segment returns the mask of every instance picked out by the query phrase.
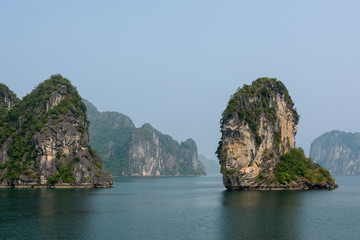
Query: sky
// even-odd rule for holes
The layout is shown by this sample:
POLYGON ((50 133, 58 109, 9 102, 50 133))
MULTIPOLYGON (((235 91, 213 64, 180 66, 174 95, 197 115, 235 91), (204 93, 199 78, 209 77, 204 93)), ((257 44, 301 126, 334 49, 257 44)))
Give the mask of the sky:
POLYGON ((327 131, 336 130, 359 133, 360 51, 360 1, 334 1, 330 0, 308 1, 268 0, 242 1, 238 0, 216 1, 209 0, 119 1, 62 0, 20 1, 0 1, 0 82, 5 84, 21 98, 29 93, 41 82, 58 73, 69 79, 77 88, 81 96, 89 100, 101 111, 116 111, 129 116, 137 127, 149 123, 164 134, 168 134, 180 142, 192 137, 196 141, 199 153, 215 160, 215 153, 220 136, 220 119, 230 97, 240 87, 262 77, 275 77, 286 85, 300 115, 296 143, 308 153, 313 140, 327 131))

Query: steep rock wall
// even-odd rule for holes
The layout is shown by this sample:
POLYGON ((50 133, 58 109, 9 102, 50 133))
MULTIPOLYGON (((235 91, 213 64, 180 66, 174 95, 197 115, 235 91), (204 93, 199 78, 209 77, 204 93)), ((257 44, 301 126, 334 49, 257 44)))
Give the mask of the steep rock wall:
POLYGON ((55 75, 41 84, 21 101, 14 105, 6 114, 9 121, 3 122, 2 135, 6 137, 1 141, 0 168, 0 185, 4 187, 110 187, 113 183, 112 178, 102 170, 102 163, 96 152, 89 147, 88 124, 86 117, 86 108, 76 90, 68 80, 59 75, 55 75))
MULTIPOLYGON (((291 188, 291 184, 295 188, 310 188, 305 184, 289 180, 287 187, 284 183, 280 184, 276 184, 276 173, 275 169, 281 157, 295 147, 295 138, 299 116, 293 106, 294 105, 288 92, 283 83, 275 79, 265 78, 261 78, 253 82, 251 86, 245 85, 232 96, 223 114, 221 122, 221 127, 222 137, 217 150, 217 154, 220 162, 224 186, 229 189, 239 189, 243 190, 250 189, 291 188)), ((320 167, 311 164, 304 160, 309 168, 314 169, 320 167)))
POLYGON ((156 130, 149 124, 145 124, 140 128, 135 130, 131 138, 129 145, 129 155, 128 168, 124 168, 121 176, 171 176, 194 175, 204 175, 205 173, 203 166, 199 163, 197 149, 195 142, 190 139, 180 144, 178 143, 169 136, 162 134, 156 130))
POLYGON ((317 138, 312 142, 310 152, 310 156, 313 160, 313 161, 322 165, 329 170, 332 174, 337 175, 360 175, 360 133, 348 133, 341 131, 332 131, 324 134, 317 138))
POLYGON ((91 145, 98 151, 104 162, 104 168, 115 176, 129 177, 136 176, 140 177, 147 176, 168 176, 205 175, 204 168, 198 159, 196 143, 190 139, 180 144, 169 136, 161 133, 155 129, 149 124, 144 124, 141 128, 136 128, 129 117, 117 112, 99 112, 93 104, 86 100, 84 100, 89 113, 88 118, 90 121, 90 127, 91 145))

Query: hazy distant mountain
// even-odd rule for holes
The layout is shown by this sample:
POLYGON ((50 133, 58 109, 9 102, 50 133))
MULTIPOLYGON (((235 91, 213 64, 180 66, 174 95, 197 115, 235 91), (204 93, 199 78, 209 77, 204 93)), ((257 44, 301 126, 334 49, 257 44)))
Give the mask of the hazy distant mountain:
POLYGON ((310 157, 316 162, 320 164, 331 172, 331 174, 338 175, 360 175, 360 133, 348 133, 341 131, 335 130, 324 134, 314 140, 311 145, 310 153, 310 157))
POLYGON ((131 119, 127 116, 117 112, 99 112, 95 106, 88 101, 84 100, 88 110, 88 119, 90 122, 89 133, 90 131, 90 145, 96 149, 103 161, 104 169, 115 176, 171 176, 194 175, 205 175, 204 166, 199 162, 196 143, 191 139, 186 140, 180 144, 170 136, 163 134, 155 129, 149 124, 144 124, 141 128, 136 128, 131 119))
POLYGON ((204 164, 206 171, 207 174, 220 174, 220 166, 218 162, 214 160, 208 159, 203 155, 200 154, 199 156, 199 160, 204 164))

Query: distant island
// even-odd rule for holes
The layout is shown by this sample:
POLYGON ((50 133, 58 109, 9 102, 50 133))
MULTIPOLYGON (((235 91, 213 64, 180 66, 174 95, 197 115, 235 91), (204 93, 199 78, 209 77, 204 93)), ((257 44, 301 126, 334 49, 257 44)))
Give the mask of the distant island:
POLYGON ((204 165, 207 176, 209 174, 219 174, 220 172, 220 166, 218 162, 219 161, 212 160, 214 159, 209 159, 203 155, 199 154, 199 161, 204 165))
POLYGON ((273 78, 259 78, 250 85, 245 85, 232 95, 228 104, 222 115, 221 124, 222 137, 216 152, 221 165, 224 186, 230 190, 270 190, 303 189, 330 189, 338 187, 328 171, 306 157, 302 149, 295 148, 295 138, 299 117, 288 91, 283 83, 273 78))
POLYGON ((90 144, 99 154, 103 161, 105 170, 109 172, 114 176, 127 177, 169 176, 182 176, 205 175, 204 165, 199 161, 197 147, 195 141, 191 139, 179 143, 168 135, 165 135, 158 131, 149 124, 144 124, 141 128, 136 128, 131 119, 127 116, 117 112, 99 112, 93 104, 84 99, 86 105, 88 110, 88 119, 90 122, 90 144))
POLYGON ((336 130, 325 133, 314 140, 311 145, 310 153, 310 157, 316 162, 327 168, 334 175, 360 175, 360 133, 349 133, 341 131, 336 130))
POLYGON ((111 176, 103 171, 102 162, 95 150, 89 146, 88 125, 86 107, 76 89, 70 81, 60 75, 55 75, 38 85, 33 91, 21 100, 3 84, 0 84, 0 144, 1 148, 0 159, 0 187, 27 187, 31 188, 44 187, 73 187, 77 188, 102 187, 111 187, 113 183, 111 176))

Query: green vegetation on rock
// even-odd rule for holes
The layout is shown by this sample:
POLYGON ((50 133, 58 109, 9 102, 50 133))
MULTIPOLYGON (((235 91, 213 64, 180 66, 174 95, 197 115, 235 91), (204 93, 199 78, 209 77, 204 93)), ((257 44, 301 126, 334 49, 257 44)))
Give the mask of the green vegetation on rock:
POLYGON ((95 148, 103 160, 103 165, 104 169, 112 174, 112 175, 117 176, 121 175, 124 169, 129 169, 130 165, 130 159, 128 156, 128 150, 132 134, 136 129, 131 119, 125 115, 115 112, 99 112, 94 105, 85 99, 83 100, 88 110, 88 119, 90 122, 89 130, 90 136, 90 144, 93 148, 89 148, 90 154, 96 150, 92 149, 95 148))
POLYGON ((48 183, 51 185, 53 185, 59 182, 59 180, 61 180, 66 183, 72 183, 76 180, 75 179, 72 173, 75 167, 75 165, 71 165, 71 162, 65 166, 62 166, 59 162, 56 166, 58 173, 54 176, 53 176, 48 179, 48 183))
POLYGON ((232 95, 228 103, 227 107, 223 113, 223 117, 226 117, 235 113, 239 115, 240 119, 244 119, 246 122, 251 120, 256 121, 262 111, 264 111, 270 115, 274 114, 273 113, 272 108, 268 104, 268 100, 277 92, 284 96, 286 103, 289 105, 287 106, 292 108, 294 104, 284 84, 280 81, 275 78, 260 78, 254 81, 251 86, 244 84, 243 88, 238 88, 238 91, 232 95), (250 99, 255 99, 257 101, 249 102, 250 99), (249 113, 249 110, 254 110, 254 113, 249 113), (242 104, 246 102, 249 104, 242 104), (258 114, 257 116, 253 114, 258 114), (272 87, 275 86, 275 89, 272 87))
MULTIPOLYGON (((275 124, 276 112, 273 106, 269 105, 270 100, 277 93, 284 97, 287 105, 292 109, 294 104, 286 88, 283 83, 275 78, 260 78, 253 82, 251 86, 245 84, 243 88, 239 88, 237 92, 232 95, 225 110, 222 115, 222 122, 236 114, 239 120, 246 122, 254 135, 257 145, 260 145, 262 141, 262 137, 258 134, 258 130, 260 122, 260 117, 261 115, 268 119, 270 123, 275 124)), ((293 110, 297 121, 299 120, 299 116, 294 108, 293 110)))
POLYGON ((76 89, 69 80, 59 75, 54 75, 41 83, 30 93, 20 100, 4 85, 0 84, 0 146, 1 150, 0 159, 0 184, 11 187, 20 186, 28 186, 62 183, 70 183, 74 186, 80 184, 89 184, 99 187, 112 185, 112 178, 101 170, 101 161, 95 151, 88 147, 88 125, 86 113, 86 107, 76 89), (98 166, 99 176, 95 177, 91 167, 93 163, 98 166))
POLYGON ((305 181, 318 184, 325 183, 333 183, 335 182, 328 171, 317 164, 313 163, 311 159, 307 158, 306 157, 302 149, 293 148, 291 151, 281 156, 279 161, 275 167, 276 181, 282 184, 290 183, 293 181, 305 181))
POLYGON ((154 176, 159 174, 162 176, 185 175, 201 175, 205 174, 204 170, 202 166, 194 169, 193 164, 193 156, 197 151, 196 143, 192 140, 188 140, 180 144, 169 135, 165 135, 156 130, 148 123, 137 129, 129 117, 117 112, 99 112, 95 106, 88 101, 84 100, 89 111, 88 118, 90 122, 90 145, 95 148, 103 160, 104 169, 115 176, 142 176, 144 170, 148 176, 154 176), (147 167, 150 161, 155 161, 154 167, 147 167))
POLYGON ((337 187, 329 172, 306 157, 303 151, 295 148, 295 135, 299 118, 293 102, 284 84, 274 78, 259 78, 250 85, 245 85, 231 96, 227 106, 222 115, 221 124, 221 130, 222 136, 216 152, 220 163, 224 186, 230 190, 284 189, 329 189, 337 187))
POLYGON ((0 115, 2 115, 8 108, 10 104, 10 106, 14 104, 15 104, 20 101, 17 97, 15 93, 10 90, 5 84, 0 83, 0 115))
POLYGON ((8 147, 7 154, 9 158, 2 166, 9 169, 3 176, 2 179, 9 180, 18 180, 20 175, 23 174, 30 164, 33 163, 38 155, 33 138, 36 133, 41 131, 46 126, 48 121, 61 121, 58 117, 71 111, 76 112, 77 117, 81 117, 82 114, 86 114, 86 108, 81 99, 75 87, 71 85, 70 81, 64 78, 60 75, 53 75, 51 78, 38 85, 31 93, 25 96, 21 102, 18 101, 10 110, 5 112, 1 115, 0 128, 0 145, 3 145, 5 141, 11 137, 13 139, 8 147), (67 99, 63 100, 56 106, 48 111, 46 111, 46 104, 49 100, 53 92, 57 92, 67 94, 67 99), (65 86, 67 89, 61 89, 60 86, 65 86))

